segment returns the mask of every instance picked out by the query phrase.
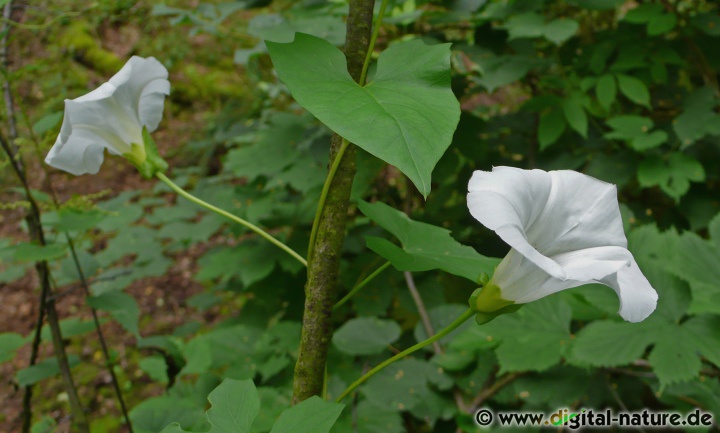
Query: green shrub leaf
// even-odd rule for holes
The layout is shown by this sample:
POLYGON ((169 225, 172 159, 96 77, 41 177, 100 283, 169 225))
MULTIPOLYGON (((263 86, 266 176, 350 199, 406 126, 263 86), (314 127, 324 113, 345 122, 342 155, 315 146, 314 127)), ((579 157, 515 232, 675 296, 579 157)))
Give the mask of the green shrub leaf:
POLYGON ((137 337, 139 337, 138 323, 140 312, 138 305, 133 297, 125 293, 117 291, 112 291, 96 296, 87 297, 87 303, 94 308, 109 312, 112 317, 116 320, 128 331, 137 337))
POLYGON ((411 220, 405 214, 379 202, 372 204, 361 201, 357 204, 364 214, 398 238, 402 244, 401 248, 384 239, 375 237, 366 237, 368 247, 391 262, 400 271, 425 271, 435 269, 441 269, 447 272, 467 278, 476 283, 481 273, 492 274, 500 260, 483 256, 470 247, 462 245, 452 238, 449 231, 443 228, 424 223, 411 220))
POLYGON ((345 353, 352 355, 366 355, 377 354, 385 350, 389 344, 393 343, 400 337, 401 329, 397 323, 391 320, 383 320, 372 317, 365 317, 350 320, 344 324, 334 333, 332 341, 336 348, 345 353))
POLYGON ((654 337, 654 329, 645 322, 635 323, 608 321, 594 321, 584 328, 577 334, 572 346, 569 359, 571 363, 581 366, 586 365, 601 367, 609 367, 627 364, 640 358, 648 345, 652 344, 654 337))
MULTIPOLYGON (((212 426, 207 433, 250 433, 251 426, 260 409, 260 399, 252 380, 240 380, 226 379, 208 395, 208 400, 212 406, 206 413, 207 420, 212 426)), ((181 433, 185 432, 177 422, 164 428, 161 433, 181 433)))
POLYGON ((274 425, 270 433, 328 433, 344 408, 343 404, 335 403, 326 401, 317 396, 314 396, 283 412, 274 425))

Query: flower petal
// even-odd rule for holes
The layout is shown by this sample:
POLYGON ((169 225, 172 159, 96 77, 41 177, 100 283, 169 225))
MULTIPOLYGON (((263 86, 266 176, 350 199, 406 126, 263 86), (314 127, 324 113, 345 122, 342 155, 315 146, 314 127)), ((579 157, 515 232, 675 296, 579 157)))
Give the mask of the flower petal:
POLYGON ((541 170, 524 170, 511 167, 494 167, 492 172, 475 171, 469 182, 468 206, 472 215, 488 228, 494 230, 506 224, 513 224, 523 228, 531 225, 542 211, 549 197, 552 184, 552 180, 548 173, 541 170))
POLYGON ((115 85, 118 89, 115 95, 120 105, 131 110, 132 116, 136 117, 140 125, 147 127, 149 132, 155 131, 162 117, 165 96, 170 93, 170 85, 167 79, 168 71, 159 61, 152 57, 144 58, 133 56, 119 72, 110 79, 110 83, 115 85))
POLYGON ((45 161, 47 164, 75 175, 90 174, 96 174, 99 170, 104 158, 104 147, 93 140, 84 140, 76 139, 62 144, 59 136, 56 142, 47 155, 45 161))
POLYGON ((620 300, 620 305, 619 314, 626 320, 632 322, 640 322, 649 316, 656 308, 658 297, 657 293, 650 284, 646 277, 642 273, 634 259, 633 259, 628 267, 622 268, 615 274, 605 278, 600 282, 613 288, 616 292, 620 300))
POLYGON ((593 282, 603 283, 603 279, 629 266, 633 259, 629 251, 621 247, 609 246, 598 247, 564 253, 552 257, 552 260, 562 267, 564 273, 567 277, 563 279, 554 277, 525 257, 520 253, 513 249, 503 260, 492 277, 493 283, 500 287, 503 298, 520 303, 530 302, 560 291, 593 282))
POLYGON ((560 279, 567 278, 559 266, 547 257, 570 251, 609 245, 626 247, 627 243, 624 235, 615 186, 576 172, 567 170, 550 172, 539 170, 524 170, 508 167, 494 167, 492 172, 476 171, 469 182, 468 206, 472 215, 487 227, 495 231, 505 242, 553 276, 560 279))
POLYGON ((627 242, 624 234, 615 185, 607 183, 575 171, 549 171, 553 185, 552 192, 541 214, 527 230, 532 233, 531 242, 544 254, 549 256, 566 251, 610 245, 626 248, 627 242))
POLYGON ((531 225, 542 212, 551 192, 552 181, 548 173, 540 170, 523 170, 510 167, 494 167, 492 172, 475 171, 469 183, 468 206, 471 214, 484 225, 498 234, 505 242, 557 278, 564 278, 564 273, 558 265, 543 255, 530 243, 525 228, 531 225))

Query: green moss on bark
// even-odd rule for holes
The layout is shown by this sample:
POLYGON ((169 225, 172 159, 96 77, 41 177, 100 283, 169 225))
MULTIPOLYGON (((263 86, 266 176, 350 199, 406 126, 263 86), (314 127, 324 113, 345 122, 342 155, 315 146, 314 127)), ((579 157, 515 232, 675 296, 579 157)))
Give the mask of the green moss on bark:
MULTIPOLYGON (((305 291, 306 295, 301 342, 295 371, 293 403, 298 403, 314 395, 318 395, 322 393, 327 353, 333 332, 331 321, 332 306, 336 300, 337 282, 348 213, 348 206, 352 183, 356 171, 355 156, 355 147, 351 143, 345 152, 331 185, 319 223, 313 256, 308 265, 308 278, 305 291)), ((348 62, 348 70, 353 78, 358 82, 371 35, 374 0, 351 0, 347 26, 345 52, 348 62)), ((331 140, 330 162, 334 159, 341 146, 342 138, 334 134, 331 140)))

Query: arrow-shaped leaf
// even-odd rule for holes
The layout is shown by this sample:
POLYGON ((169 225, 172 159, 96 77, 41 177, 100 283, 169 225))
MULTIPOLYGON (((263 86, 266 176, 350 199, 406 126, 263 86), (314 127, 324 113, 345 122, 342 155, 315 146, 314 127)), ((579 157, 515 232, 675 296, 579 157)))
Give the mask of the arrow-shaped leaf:
POLYGON ((451 142, 460 114, 459 104, 450 87, 450 44, 427 45, 419 39, 394 45, 379 55, 375 77, 363 88, 355 82, 347 71, 346 60, 342 52, 325 40, 297 32, 294 42, 286 44, 266 42, 270 54, 278 74, 288 87, 296 101, 309 111, 336 133, 386 162, 395 166, 408 176, 424 196, 429 195, 432 170, 451 142))

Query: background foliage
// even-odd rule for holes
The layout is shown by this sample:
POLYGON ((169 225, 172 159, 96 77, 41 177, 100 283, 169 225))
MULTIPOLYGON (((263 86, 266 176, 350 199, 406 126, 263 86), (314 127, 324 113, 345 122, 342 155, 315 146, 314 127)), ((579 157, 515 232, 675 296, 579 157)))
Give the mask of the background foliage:
MULTIPOLYGON (((497 165, 578 170, 618 185, 630 250, 660 295, 658 310, 644 323, 621 322, 615 293, 603 286, 580 287, 540 300, 480 327, 469 324, 442 340, 440 347, 396 363, 367 382, 339 415, 333 432, 476 432, 471 413, 481 405, 499 410, 552 411, 562 408, 671 409, 686 411, 696 407, 720 415, 720 129, 718 71, 720 67, 720 9, 710 1, 483 0, 421 1, 394 2, 378 43, 383 50, 417 38, 431 44, 452 42, 452 89, 463 110, 452 142, 433 172, 431 189, 420 190, 395 168, 360 149, 341 276, 342 295, 389 259, 393 264, 335 312, 337 328, 330 353, 328 395, 332 399, 370 367, 427 336, 402 269, 410 272, 435 331, 459 316, 476 285, 465 279, 467 267, 454 268, 426 253, 425 243, 447 246, 482 271, 495 265, 458 242, 490 257, 502 257, 508 248, 469 216, 465 204, 466 185, 472 171, 497 165), (399 221, 408 226, 407 232, 393 230, 399 221)), ((2 160, 2 225, 0 243, 0 300, 3 322, 0 337, 3 385, 0 424, 15 432, 22 396, 20 386, 35 384, 35 432, 67 429, 67 406, 47 342, 41 363, 28 367, 29 344, 38 307, 33 261, 50 260, 73 370, 95 433, 123 429, 89 318, 88 304, 100 310, 136 432, 160 432, 171 422, 180 422, 176 431, 220 431, 209 404, 224 387, 252 396, 258 417, 247 416, 247 432, 281 431, 294 423, 289 405, 302 313, 304 270, 276 248, 173 196, 163 185, 142 181, 129 164, 110 157, 99 175, 72 179, 40 164, 59 131, 64 98, 75 98, 109 78, 131 54, 156 57, 168 67, 173 91, 156 142, 172 162, 174 179, 198 196, 266 228, 302 254, 324 179, 330 131, 294 101, 275 73, 264 41, 291 42, 295 31, 310 33, 338 46, 343 43, 346 2, 157 2, 116 0, 92 3, 61 1, 16 4, 9 41, 10 65, 4 72, 15 99, 19 149, 42 209, 50 244, 43 248, 29 242, 21 219, 27 205, 6 160, 2 160), (64 233, 74 238, 82 267, 92 284, 92 296, 83 299, 64 233)), ((338 414, 316 407, 318 426, 338 414)))

